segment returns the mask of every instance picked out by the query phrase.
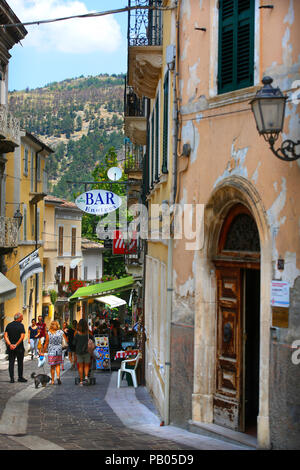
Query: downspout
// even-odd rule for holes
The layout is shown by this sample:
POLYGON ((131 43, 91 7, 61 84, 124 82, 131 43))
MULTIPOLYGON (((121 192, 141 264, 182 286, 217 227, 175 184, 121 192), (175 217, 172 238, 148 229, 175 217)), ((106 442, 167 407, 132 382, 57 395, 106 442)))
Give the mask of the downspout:
MULTIPOLYGON (((43 146, 41 149, 36 152, 35 153, 35 186, 34 190, 36 194, 38 189, 37 184, 37 174, 38 164, 37 166, 38 160, 38 154, 44 150, 43 146)), ((36 322, 37 319, 37 307, 38 287, 38 278, 39 274, 35 274, 35 312, 34 316, 36 322)), ((38 213, 37 209, 37 205, 38 203, 36 201, 35 206, 35 248, 37 251, 38 247, 38 240, 37 221, 37 213, 38 213)))
MULTIPOLYGON (((166 345, 165 368, 165 396, 164 419, 164 424, 167 425, 170 423, 170 378, 171 356, 171 331, 172 309, 173 283, 173 238, 172 227, 174 219, 174 211, 171 218, 170 236, 168 242, 168 261, 167 284, 167 295, 166 318, 166 345)), ((177 7, 176 14, 176 53, 173 77, 173 158, 173 165, 172 169, 173 173, 172 190, 170 204, 173 208, 177 198, 177 158, 178 136, 178 101, 177 92, 179 56, 179 26, 180 0, 176 0, 175 5, 177 7)))

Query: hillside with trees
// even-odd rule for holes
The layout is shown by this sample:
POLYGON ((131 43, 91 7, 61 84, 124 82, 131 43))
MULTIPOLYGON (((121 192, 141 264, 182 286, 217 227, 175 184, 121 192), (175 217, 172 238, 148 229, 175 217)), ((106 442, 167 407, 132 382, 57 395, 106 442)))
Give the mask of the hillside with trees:
POLYGON ((34 135, 51 147, 56 152, 47 158, 46 169, 48 173, 51 194, 68 199, 73 199, 73 193, 85 189, 79 186, 70 187, 67 181, 91 180, 94 167, 103 161, 105 155, 112 146, 117 150, 118 157, 122 158, 124 137, 123 132, 123 109, 124 75, 100 75, 93 77, 81 77, 50 83, 43 88, 29 89, 9 92, 9 109, 20 121, 22 129, 34 135))

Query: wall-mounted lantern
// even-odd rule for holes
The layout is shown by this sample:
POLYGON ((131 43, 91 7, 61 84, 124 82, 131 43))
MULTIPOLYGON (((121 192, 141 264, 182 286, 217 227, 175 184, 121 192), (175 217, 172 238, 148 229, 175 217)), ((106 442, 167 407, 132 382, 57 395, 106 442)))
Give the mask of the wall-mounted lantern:
POLYGON ((17 219, 18 227, 20 229, 22 223, 23 217, 22 213, 20 212, 20 208, 18 208, 15 212, 13 218, 16 219, 17 219))
POLYGON ((282 142, 281 147, 275 150, 274 145, 283 129, 287 96, 283 95, 280 88, 275 88, 271 85, 274 80, 270 77, 264 77, 262 81, 264 86, 257 93, 254 99, 250 102, 255 119, 258 131, 269 144, 272 151, 279 159, 290 162, 300 158, 300 153, 296 154, 296 146, 300 145, 300 140, 294 142, 288 139, 282 142))

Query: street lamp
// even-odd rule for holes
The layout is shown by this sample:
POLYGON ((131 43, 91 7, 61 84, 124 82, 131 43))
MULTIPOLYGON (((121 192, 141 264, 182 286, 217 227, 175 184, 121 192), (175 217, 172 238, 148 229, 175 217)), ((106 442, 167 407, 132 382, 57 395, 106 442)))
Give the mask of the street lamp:
POLYGON ((257 92, 255 98, 250 102, 259 134, 263 135, 264 139, 268 142, 273 153, 280 159, 284 161, 293 161, 300 158, 300 154, 296 154, 296 146, 300 145, 300 140, 294 142, 288 139, 282 142, 281 147, 275 150, 274 145, 283 129, 287 96, 284 96, 279 88, 273 88, 271 84, 274 80, 270 77, 264 77, 262 81, 264 86, 257 92))
POLYGON ((17 220, 18 226, 18 228, 20 228, 22 223, 23 217, 22 213, 20 212, 20 208, 18 208, 14 214, 13 218, 17 220))

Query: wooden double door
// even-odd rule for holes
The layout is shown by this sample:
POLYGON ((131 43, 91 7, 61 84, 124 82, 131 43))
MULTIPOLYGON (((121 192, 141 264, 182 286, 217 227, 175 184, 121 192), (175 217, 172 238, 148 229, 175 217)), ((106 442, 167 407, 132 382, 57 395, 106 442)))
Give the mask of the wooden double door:
POLYGON ((260 270, 240 266, 217 266, 216 272, 217 280, 217 340, 216 363, 216 385, 214 397, 214 422, 237 431, 255 433, 258 410, 259 372, 259 334, 260 278, 260 270))

